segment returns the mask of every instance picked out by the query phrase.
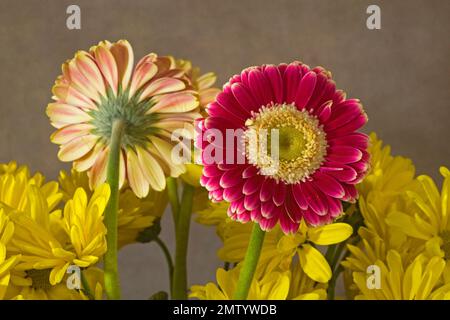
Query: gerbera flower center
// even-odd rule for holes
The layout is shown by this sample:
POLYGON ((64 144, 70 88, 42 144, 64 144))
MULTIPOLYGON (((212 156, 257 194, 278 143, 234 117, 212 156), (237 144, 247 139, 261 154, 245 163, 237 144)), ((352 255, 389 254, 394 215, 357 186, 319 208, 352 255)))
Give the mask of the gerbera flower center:
POLYGON ((440 236, 443 242, 442 245, 442 249, 444 252, 444 258, 446 259, 450 259, 450 231, 446 231, 448 230, 441 232, 440 236))
POLYGON ((261 173, 288 184, 293 184, 304 181, 320 167, 326 154, 327 145, 325 133, 319 123, 318 119, 305 110, 298 110, 294 104, 271 104, 261 108, 258 113, 253 113, 251 118, 246 121, 247 129, 245 133, 246 155, 248 160, 259 168, 261 173))
POLYGON ((35 289, 49 290, 52 286, 49 281, 50 274, 52 270, 53 269, 43 269, 41 270, 34 269, 30 270, 27 270, 26 273, 32 280, 32 287, 35 289))
POLYGON ((122 120, 125 124, 122 142, 122 147, 133 147, 137 145, 144 146, 148 136, 154 134, 157 129, 151 126, 156 120, 156 114, 145 114, 155 104, 150 100, 139 101, 139 93, 129 97, 128 91, 120 92, 115 96, 109 89, 106 99, 104 96, 97 110, 89 112, 93 119, 91 122, 94 126, 93 132, 104 139, 108 145, 111 134, 113 121, 118 119, 122 120))

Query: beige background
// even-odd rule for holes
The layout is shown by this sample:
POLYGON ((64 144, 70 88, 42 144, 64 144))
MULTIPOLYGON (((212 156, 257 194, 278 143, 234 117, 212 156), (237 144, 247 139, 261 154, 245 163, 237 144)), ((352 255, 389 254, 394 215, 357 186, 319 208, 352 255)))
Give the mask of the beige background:
MULTIPOLYGON (((48 138, 52 130, 44 112, 51 95, 50 89, 63 61, 72 56, 77 49, 86 49, 103 39, 115 40, 126 38, 133 44, 137 58, 151 51, 190 59, 204 70, 217 72, 220 84, 246 66, 267 63, 290 62, 296 58, 312 66, 320 64, 332 71, 339 87, 347 91, 349 96, 361 98, 370 119, 367 130, 376 130, 380 136, 391 144, 395 153, 413 158, 419 173, 430 173, 435 177, 440 164, 450 165, 449 128, 450 110, 449 76, 450 66, 449 20, 450 0, 409 1, 321 0, 312 1, 288 0, 248 0, 208 1, 204 0, 90 1, 34 1, 0 0, 0 163, 15 159, 54 178, 63 166, 56 158, 57 146, 51 144, 48 138), (366 9, 369 4, 380 4, 382 15, 382 30, 372 32, 366 28, 366 9), (69 31, 66 27, 66 9, 69 4, 79 4, 82 11, 82 30, 69 31)), ((167 288, 167 275, 163 258, 155 245, 130 245, 119 254, 124 298, 146 298, 156 291, 167 288)), ((193 225, 189 253, 190 283, 202 283, 213 279, 218 260, 214 253, 220 245, 211 229, 193 225)), ((172 226, 166 214, 163 237, 172 246, 172 226)))

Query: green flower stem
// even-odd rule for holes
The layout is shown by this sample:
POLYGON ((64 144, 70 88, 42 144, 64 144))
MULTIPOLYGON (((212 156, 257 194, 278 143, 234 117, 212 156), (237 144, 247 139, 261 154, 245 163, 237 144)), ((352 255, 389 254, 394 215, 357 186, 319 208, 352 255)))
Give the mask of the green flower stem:
POLYGON ((107 243, 107 251, 104 257, 104 274, 105 290, 109 300, 116 300, 120 299, 120 290, 117 257, 118 218, 119 196, 119 177, 121 142, 124 130, 124 122, 118 119, 113 122, 110 143, 110 150, 107 171, 107 182, 111 188, 111 193, 109 201, 105 211, 105 225, 107 229, 107 233, 106 237, 107 243))
POLYGON ((178 198, 178 190, 177 181, 176 179, 172 177, 168 177, 166 182, 167 184, 168 195, 171 206, 173 218, 175 225, 175 231, 176 229, 176 222, 178 218, 178 214, 180 209, 180 206, 178 198))
POLYGON ((81 271, 80 274, 81 282, 83 289, 83 291, 87 297, 91 300, 95 300, 95 298, 93 294, 92 295, 92 291, 86 278, 83 271, 81 271))
POLYGON ((338 244, 339 245, 334 245, 335 249, 334 254, 332 258, 330 263, 330 267, 332 272, 332 277, 329 282, 328 285, 328 299, 330 300, 334 300, 335 296, 335 288, 337 280, 340 274, 343 270, 342 266, 340 264, 341 259, 340 259, 343 251, 346 247, 347 241, 345 241, 338 244))
POLYGON ((260 255, 264 240, 265 235, 265 231, 260 228, 259 224, 255 223, 253 227, 250 239, 245 258, 243 262, 242 268, 240 272, 237 288, 234 294, 234 300, 246 300, 256 269, 260 255))
POLYGON ((174 267, 172 259, 170 252, 164 242, 158 237, 155 240, 155 241, 161 249, 165 257, 169 270, 169 274, 170 288, 172 288, 173 278, 174 267))
POLYGON ((177 221, 176 222, 176 242, 175 263, 173 277, 172 298, 176 300, 183 300, 187 299, 187 250, 188 246, 190 222, 192 209, 193 199, 195 188, 185 183, 184 187, 180 209, 177 221))

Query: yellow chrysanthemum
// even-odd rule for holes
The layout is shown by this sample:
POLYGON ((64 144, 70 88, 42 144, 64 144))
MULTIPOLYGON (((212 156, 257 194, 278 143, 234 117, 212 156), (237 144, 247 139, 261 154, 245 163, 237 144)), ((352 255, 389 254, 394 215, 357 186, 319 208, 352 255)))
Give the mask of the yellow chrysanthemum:
POLYGON ((400 156, 391 156, 391 147, 388 145, 384 145, 382 140, 379 139, 376 134, 372 132, 370 135, 370 145, 368 150, 370 154, 370 162, 371 164, 369 172, 363 180, 357 186, 360 196, 367 198, 370 193, 374 194, 373 200, 375 200, 377 194, 383 194, 384 197, 389 196, 395 196, 405 191, 413 181, 415 173, 415 167, 410 159, 400 156))
POLYGON ((30 207, 34 204, 31 202, 35 199, 30 197, 30 188, 34 188, 37 189, 44 199, 48 207, 49 211, 53 210, 60 202, 62 195, 59 191, 58 183, 54 182, 45 183, 45 179, 43 175, 39 173, 35 173, 32 177, 27 166, 22 166, 1 175, 0 176, 0 206, 17 210, 21 212, 26 212, 30 213, 30 207))
MULTIPOLYGON (((351 226, 345 223, 335 223, 318 227, 308 227, 306 223, 302 221, 298 230, 295 234, 287 235, 282 232, 281 228, 277 227, 266 234, 258 266, 257 273, 271 272, 277 268, 284 270, 289 270, 293 258, 297 253, 303 270, 312 280, 322 283, 328 282, 332 276, 331 269, 327 261, 320 251, 311 244, 322 246, 335 244, 344 241, 351 236, 353 230, 351 226)), ((231 222, 226 224, 224 232, 224 246, 218 251, 219 258, 224 261, 237 263, 243 261, 249 241, 251 232, 251 225, 235 222, 231 222)))
MULTIPOLYGON (((365 225, 375 231, 383 238, 393 237, 397 237, 397 234, 388 234, 385 220, 388 213, 393 207, 400 205, 400 198, 405 194, 406 190, 410 190, 414 188, 416 183, 414 179, 415 171, 415 167, 410 159, 399 156, 392 156, 390 146, 383 146, 383 142, 377 138, 376 134, 372 133, 370 136, 371 145, 369 149, 371 157, 371 169, 366 177, 357 187, 360 195, 359 202, 359 207, 364 220, 365 225)), ((391 241, 400 241, 398 238, 391 241)))
POLYGON ((0 175, 7 173, 13 173, 17 170, 18 166, 17 167, 17 162, 13 161, 8 162, 10 163, 1 163, 0 166, 0 175))
POLYGON ((180 59, 176 59, 175 62, 176 68, 181 69, 184 71, 191 84, 194 89, 198 92, 200 105, 203 111, 210 102, 214 101, 218 93, 220 93, 220 89, 213 87, 217 79, 216 75, 212 72, 207 73, 201 75, 199 68, 193 66, 191 61, 180 59))
POLYGON ((417 256, 411 264, 405 265, 400 254, 397 251, 391 250, 387 253, 386 261, 377 260, 374 264, 380 268, 379 275, 381 279, 379 288, 374 288, 367 285, 367 280, 368 274, 365 272, 357 272, 353 273, 353 278, 355 283, 361 292, 355 299, 368 299, 372 300, 376 299, 385 300, 408 300, 443 299, 450 300, 450 283, 442 284, 441 277, 445 267, 445 262, 442 258, 436 257, 429 259, 422 255, 417 256))
MULTIPOLYGON (((276 270, 262 274, 260 278, 253 280, 249 290, 248 299, 253 300, 285 300, 289 299, 298 300, 319 300, 327 298, 325 289, 307 276, 297 264, 291 272, 290 270, 282 271, 276 270)), ((235 268, 227 271, 221 268, 216 271, 217 284, 210 282, 204 286, 196 285, 192 286, 190 297, 205 300, 232 300, 237 285, 240 268, 235 268)))
MULTIPOLYGON (((128 186, 124 186, 120 191, 119 200, 118 225, 118 243, 119 247, 136 242, 136 240, 140 232, 153 225, 154 221, 162 216, 168 202, 166 190, 161 192, 150 190, 148 195, 142 199, 137 197, 128 186)), ((73 197, 76 189, 82 187, 90 196, 91 192, 89 188, 89 179, 86 172, 78 172, 72 168, 70 174, 64 171, 60 171, 59 180, 63 196, 63 200, 67 200, 73 197)))
POLYGON ((134 66, 134 54, 130 44, 125 39, 114 43, 103 41, 87 51, 78 51, 73 58, 62 65, 62 75, 58 77, 52 90, 55 102, 48 104, 47 111, 51 123, 57 130, 51 137, 51 141, 61 146, 58 155, 60 160, 73 163, 74 168, 78 171, 88 171, 91 186, 98 186, 106 180, 107 160, 109 156, 114 124, 118 124, 121 129, 119 165, 119 181, 120 187, 127 180, 134 193, 139 197, 146 197, 150 188, 160 191, 165 189, 165 176, 177 177, 184 172, 184 166, 171 161, 171 153, 174 143, 171 138, 173 132, 178 129, 184 129, 178 132, 184 138, 192 138, 194 130, 193 121, 200 117, 198 95, 190 83, 183 70, 177 68, 173 59, 169 57, 161 57, 153 53, 147 55, 134 66))
POLYGON ((8 256, 7 253, 6 246, 10 240, 13 235, 14 231, 14 225, 6 215, 4 209, 0 208, 0 299, 1 301, 4 297, 7 289, 9 285, 11 276, 10 273, 11 269, 15 266, 19 259, 21 255, 16 255, 8 256))
POLYGON ((73 199, 67 202, 63 212, 59 210, 50 213, 44 198, 36 187, 30 188, 29 193, 31 207, 29 212, 14 211, 9 214, 15 225, 15 233, 8 246, 8 252, 23 254, 16 268, 20 271, 25 271, 29 276, 31 271, 37 277, 48 277, 50 285, 55 285, 61 282, 69 266, 73 264, 84 268, 96 264, 106 251, 106 243, 105 238, 106 230, 103 224, 103 212, 109 198, 110 190, 108 185, 102 185, 95 192, 89 201, 84 190, 80 188, 76 191, 73 199))
POLYGON ((7 295, 9 299, 22 300, 103 300, 103 271, 95 267, 91 267, 81 271, 84 281, 79 279, 80 289, 74 288, 70 288, 67 283, 69 279, 67 274, 60 283, 54 285, 50 284, 48 277, 48 273, 36 273, 26 276, 16 273, 12 278, 12 284, 9 286, 7 295), (89 287, 86 290, 85 286, 89 287))
POLYGON ((106 250, 105 237, 105 229, 103 225, 103 211, 109 196, 109 187, 105 185, 99 188, 88 202, 87 196, 83 189, 79 189, 71 200, 66 203, 64 213, 59 210, 53 211, 63 196, 59 191, 57 182, 44 183, 44 177, 38 173, 31 177, 28 168, 22 166, 16 170, 0 175, 0 207, 3 215, 7 215, 10 220, 14 222, 14 235, 6 246, 8 255, 21 255, 20 260, 15 267, 11 282, 18 284, 28 283, 31 287, 35 278, 35 287, 40 287, 36 283, 47 282, 53 286, 61 282, 69 265, 73 264, 86 267, 96 263, 106 250))
POLYGON ((409 207, 408 211, 397 210, 390 213, 387 218, 387 224, 398 229, 403 233, 412 238, 421 240, 425 242, 426 249, 429 254, 443 257, 446 261, 450 261, 450 171, 445 167, 441 167, 440 172, 444 178, 441 193, 430 176, 422 175, 417 178, 420 184, 419 192, 407 191, 407 195, 414 205, 409 207))

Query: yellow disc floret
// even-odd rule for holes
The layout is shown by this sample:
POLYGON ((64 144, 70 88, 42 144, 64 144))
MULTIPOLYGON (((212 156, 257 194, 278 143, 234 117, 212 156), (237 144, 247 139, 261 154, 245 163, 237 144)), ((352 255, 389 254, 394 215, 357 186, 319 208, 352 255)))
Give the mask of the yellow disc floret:
POLYGON ((262 174, 270 176, 276 180, 290 184, 294 184, 305 180, 319 168, 325 158, 327 146, 326 135, 317 118, 305 110, 298 110, 294 104, 271 104, 260 109, 258 113, 253 113, 251 118, 246 121, 247 129, 245 133, 246 155, 249 162, 257 166, 262 174))

